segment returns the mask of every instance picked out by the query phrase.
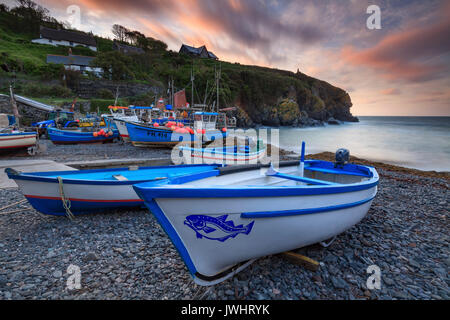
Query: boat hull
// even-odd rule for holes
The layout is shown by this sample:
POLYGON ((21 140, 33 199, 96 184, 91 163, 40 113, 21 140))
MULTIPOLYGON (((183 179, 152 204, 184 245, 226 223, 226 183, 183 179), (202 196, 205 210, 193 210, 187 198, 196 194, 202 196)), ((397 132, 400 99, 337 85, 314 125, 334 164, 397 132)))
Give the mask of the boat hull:
POLYGON ((223 139, 227 137, 227 132, 224 133, 217 130, 213 130, 206 132, 204 136, 198 136, 194 134, 184 133, 178 133, 169 129, 153 127, 139 124, 137 123, 125 122, 131 143, 135 146, 141 147, 154 146, 166 146, 171 147, 176 145, 181 142, 186 143, 190 143, 198 141, 198 139, 202 139, 206 141, 213 141, 217 139, 223 139))
POLYGON ((124 168, 120 169, 84 170, 21 174, 8 169, 6 171, 10 179, 14 179, 22 193, 36 210, 44 214, 60 216, 66 215, 66 210, 63 204, 61 193, 63 191, 65 199, 69 200, 71 212, 76 215, 85 213, 100 212, 113 209, 143 207, 143 202, 137 195, 132 186, 133 184, 147 182, 153 184, 164 183, 164 179, 170 175, 174 177, 188 175, 202 175, 215 170, 216 166, 165 166, 161 167, 147 167, 134 171, 124 168), (137 176, 139 180, 94 180, 106 177, 111 177, 117 174, 127 176, 132 175, 137 176), (58 181, 57 176, 62 177, 62 183, 58 181))
MULTIPOLYGON (((222 187, 214 187, 220 181, 219 177, 205 179, 211 181, 194 186, 163 186, 147 187, 143 184, 134 187, 149 209, 155 216, 173 242, 197 284, 202 285, 212 285, 227 279, 259 257, 291 250, 329 239, 347 230, 360 221, 367 213, 376 194, 378 178, 363 184, 335 185, 320 187, 301 186, 264 188, 250 187, 238 187, 226 184, 222 187)), ((269 185, 278 182, 277 177, 266 177, 269 185)), ((225 178, 230 180, 237 179, 238 173, 225 178)))
POLYGON ((130 140, 128 132, 125 121, 123 120, 118 119, 114 119, 114 121, 116 125, 119 132, 120 137, 122 138, 124 142, 130 142, 130 140))
POLYGON ((108 137, 100 136, 94 137, 92 132, 84 132, 68 130, 61 130, 51 127, 47 129, 50 140, 55 144, 79 144, 102 143, 111 142, 119 137, 119 131, 116 129, 112 130, 114 135, 108 137))
POLYGON ((0 150, 7 150, 25 148, 33 146, 36 144, 36 132, 20 132, 18 133, 14 133, 0 134, 0 150))
POLYGON ((235 164, 239 164, 256 163, 261 160, 265 156, 266 152, 266 148, 253 152, 235 152, 235 150, 227 150, 231 148, 202 148, 180 147, 183 153, 183 160, 185 164, 202 163, 220 163, 230 165, 235 164))

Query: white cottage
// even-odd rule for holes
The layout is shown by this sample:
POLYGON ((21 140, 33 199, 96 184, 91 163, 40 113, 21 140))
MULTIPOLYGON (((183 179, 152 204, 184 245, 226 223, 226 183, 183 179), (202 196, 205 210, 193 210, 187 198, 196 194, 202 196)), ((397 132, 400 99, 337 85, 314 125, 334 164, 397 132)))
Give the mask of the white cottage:
POLYGON ((37 43, 58 46, 58 45, 74 47, 77 46, 83 46, 88 48, 94 51, 97 51, 97 46, 96 41, 93 35, 91 34, 84 33, 65 30, 60 30, 43 27, 41 25, 40 32, 40 38, 31 40, 33 43, 37 43))
POLYGON ((92 57, 77 55, 71 55, 65 56, 48 54, 47 57, 47 63, 63 64, 66 70, 72 70, 79 71, 83 73, 92 72, 98 76, 101 76, 103 72, 103 69, 98 67, 92 66, 91 63, 96 57, 92 57))

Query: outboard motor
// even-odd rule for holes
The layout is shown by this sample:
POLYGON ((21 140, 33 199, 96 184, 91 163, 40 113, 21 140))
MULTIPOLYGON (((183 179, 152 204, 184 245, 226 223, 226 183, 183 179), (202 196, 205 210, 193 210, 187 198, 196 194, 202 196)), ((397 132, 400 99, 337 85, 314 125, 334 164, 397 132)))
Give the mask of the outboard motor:
POLYGON ((342 167, 347 163, 349 162, 349 159, 350 155, 349 150, 348 150, 344 148, 341 148, 337 150, 335 154, 335 167, 339 166, 342 167))

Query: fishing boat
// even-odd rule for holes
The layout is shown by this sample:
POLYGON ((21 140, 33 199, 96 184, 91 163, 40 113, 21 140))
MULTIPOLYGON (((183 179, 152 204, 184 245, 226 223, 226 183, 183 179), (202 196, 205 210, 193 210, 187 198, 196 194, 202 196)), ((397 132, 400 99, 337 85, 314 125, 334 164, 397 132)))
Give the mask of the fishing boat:
MULTIPOLYGON (((126 125, 126 121, 138 123, 145 123, 150 122, 151 124, 153 106, 133 106, 128 107, 120 107, 123 109, 117 109, 123 112, 115 112, 113 115, 113 120, 116 126, 119 131, 120 136, 124 142, 130 142, 128 131, 126 125)), ((111 106, 110 105, 111 110, 113 110, 117 107, 111 106)))
POLYGON ((15 127, 15 117, 10 115, 4 114, 0 114, 0 151, 6 151, 15 149, 30 148, 35 147, 37 139, 37 132, 27 132, 20 130, 15 127))
POLYGON ((51 127, 47 128, 48 135, 51 141, 55 144, 67 144, 98 143, 102 143, 111 142, 119 137, 119 131, 116 129, 108 129, 107 127, 99 128, 98 131, 93 130, 73 129, 75 130, 64 129, 64 130, 51 127))
POLYGON ((137 207, 143 206, 143 202, 137 195, 132 187, 133 184, 147 182, 152 184, 165 183, 169 180, 175 182, 181 177, 184 181, 194 178, 205 177, 216 169, 218 165, 193 165, 189 166, 165 166, 134 168, 127 168, 92 170, 82 170, 47 172, 22 173, 10 168, 5 170, 9 178, 14 180, 31 205, 38 211, 44 214, 61 216, 69 213, 75 215, 84 213, 101 212, 110 209, 137 207))
POLYGON ((8 133, 0 132, 0 150, 7 150, 14 149, 27 148, 32 147, 36 145, 36 136, 37 136, 36 132, 26 132, 13 130, 8 133))
POLYGON ((264 157, 266 153, 266 148, 259 139, 256 145, 253 149, 248 145, 213 147, 197 148, 186 146, 182 146, 178 147, 183 156, 183 163, 187 164, 196 163, 212 163, 233 164, 256 163, 264 157))
POLYGON ((181 142, 190 143, 197 141, 201 139, 203 143, 214 141, 218 139, 223 139, 227 137, 226 127, 219 131, 216 127, 216 122, 218 113, 212 112, 195 112, 193 122, 194 123, 193 128, 186 128, 181 124, 168 122, 163 127, 156 123, 152 124, 145 124, 125 121, 130 140, 134 146, 142 147, 149 146, 175 146, 181 142))
POLYGON ((330 239, 345 231, 357 223, 366 215, 377 192, 378 174, 372 167, 339 162, 331 162, 316 160, 305 160, 303 155, 301 161, 279 163, 279 167, 258 165, 230 166, 216 169, 214 175, 198 179, 180 180, 176 183, 170 182, 164 185, 136 184, 134 188, 169 236, 187 267, 195 282, 200 285, 212 285, 225 280, 242 270, 259 257, 291 250, 330 239))

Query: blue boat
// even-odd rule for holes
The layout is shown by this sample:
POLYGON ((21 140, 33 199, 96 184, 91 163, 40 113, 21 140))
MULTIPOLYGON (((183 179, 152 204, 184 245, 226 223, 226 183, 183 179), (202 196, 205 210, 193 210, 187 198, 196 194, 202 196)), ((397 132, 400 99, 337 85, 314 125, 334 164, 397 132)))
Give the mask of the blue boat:
POLYGON ((119 137, 119 131, 116 129, 111 130, 106 127, 102 128, 98 129, 109 130, 112 132, 112 135, 106 136, 94 136, 94 131, 88 131, 86 132, 79 129, 73 130, 63 130, 52 127, 48 127, 47 129, 50 140, 55 144, 71 144, 94 143, 100 143, 111 142, 119 137))
POLYGON ((218 113, 210 112, 194 112, 193 126, 194 128, 190 133, 185 131, 181 128, 175 131, 168 127, 151 125, 133 122, 126 122, 126 126, 130 140, 134 146, 175 146, 181 142, 188 143, 197 142, 200 138, 204 143, 214 141, 218 139, 225 139, 229 133, 216 129, 216 124, 218 113))
POLYGON ((44 214, 61 216, 69 214, 75 215, 85 213, 101 212, 112 209, 138 207, 143 207, 143 202, 132 188, 133 184, 147 182, 151 184, 162 184, 172 180, 175 184, 179 180, 186 181, 214 174, 218 165, 181 165, 176 166, 166 166, 144 167, 134 170, 127 168, 92 170, 82 170, 46 172, 21 173, 9 168, 5 170, 10 179, 14 179, 29 202, 36 210, 44 214))

